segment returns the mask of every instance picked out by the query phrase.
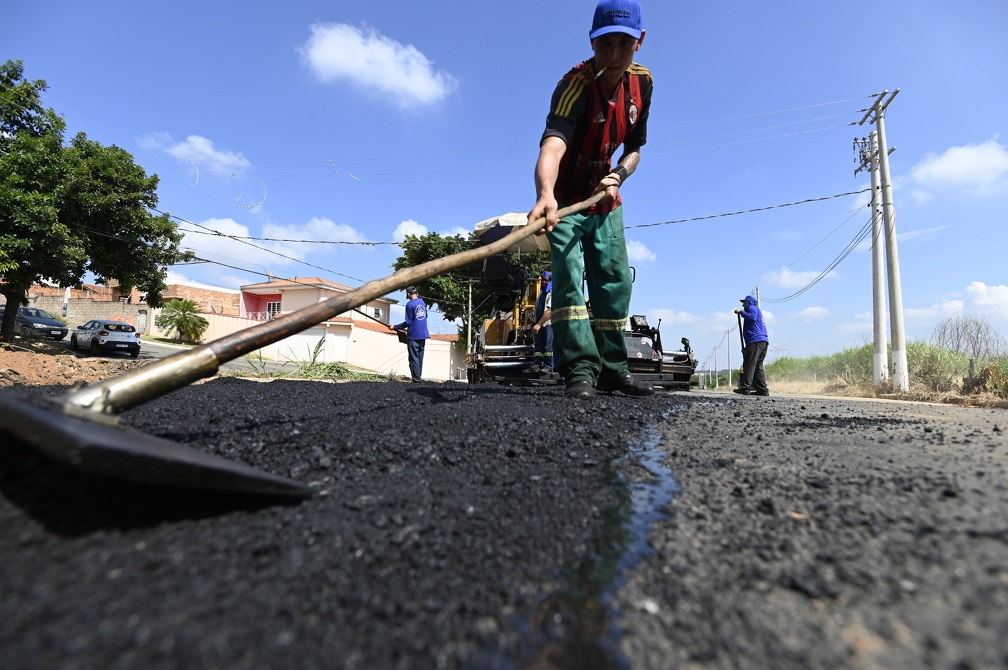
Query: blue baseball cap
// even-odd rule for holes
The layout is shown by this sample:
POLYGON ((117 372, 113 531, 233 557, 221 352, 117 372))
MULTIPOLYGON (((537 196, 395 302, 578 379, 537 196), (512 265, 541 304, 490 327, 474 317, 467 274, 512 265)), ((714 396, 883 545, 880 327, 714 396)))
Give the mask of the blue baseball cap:
POLYGON ((552 276, 550 271, 544 271, 541 275, 542 280, 543 279, 551 279, 551 275, 552 276))
POLYGON ((639 39, 643 31, 640 5, 638 0, 601 0, 596 7, 590 37, 593 40, 603 35, 616 32, 623 33, 639 39))

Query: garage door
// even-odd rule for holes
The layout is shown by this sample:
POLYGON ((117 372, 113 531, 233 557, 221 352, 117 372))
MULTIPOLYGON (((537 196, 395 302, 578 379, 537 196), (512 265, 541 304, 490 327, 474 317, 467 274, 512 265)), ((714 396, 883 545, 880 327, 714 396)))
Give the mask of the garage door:
POLYGON ((330 362, 348 362, 348 335, 344 333, 336 333, 324 327, 315 327, 287 338, 279 345, 279 353, 281 360, 304 361, 314 361, 319 363, 330 362), (318 351, 316 356, 316 346, 318 351))
MULTIPOLYGON (((324 341, 327 329, 323 327, 315 327, 289 337, 280 343, 278 348, 280 360, 305 361, 312 361, 320 341, 324 341)), ((323 344, 319 349, 315 362, 328 362, 326 348, 323 344)))

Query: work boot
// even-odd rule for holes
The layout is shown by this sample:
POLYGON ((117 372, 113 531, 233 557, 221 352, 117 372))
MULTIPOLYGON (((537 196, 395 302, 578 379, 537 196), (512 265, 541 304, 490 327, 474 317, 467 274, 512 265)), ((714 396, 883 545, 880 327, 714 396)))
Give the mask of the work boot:
POLYGON ((628 396, 646 396, 654 393, 654 388, 650 383, 638 381, 628 372, 615 378, 599 378, 597 385, 598 390, 605 391, 611 393, 618 391, 623 393, 628 396))
POLYGON ((594 397, 596 393, 595 389, 589 381, 585 380, 580 380, 567 383, 565 390, 565 396, 575 398, 587 398, 594 397))
POLYGON ((738 394, 745 395, 751 395, 755 393, 753 389, 746 387, 733 388, 733 392, 738 394))

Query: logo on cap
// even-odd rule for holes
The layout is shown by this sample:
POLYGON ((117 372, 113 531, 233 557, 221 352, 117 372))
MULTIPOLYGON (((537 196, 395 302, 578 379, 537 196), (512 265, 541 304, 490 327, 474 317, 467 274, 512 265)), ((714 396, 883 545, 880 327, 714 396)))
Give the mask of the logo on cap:
POLYGON ((602 0, 597 5, 590 34, 592 40, 603 35, 616 32, 627 34, 638 40, 642 33, 642 23, 640 5, 638 0, 602 0))

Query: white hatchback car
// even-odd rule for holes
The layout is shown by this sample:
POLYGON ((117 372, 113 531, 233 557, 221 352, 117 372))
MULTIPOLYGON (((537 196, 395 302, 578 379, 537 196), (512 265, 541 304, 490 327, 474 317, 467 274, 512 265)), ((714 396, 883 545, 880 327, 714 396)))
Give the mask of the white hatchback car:
POLYGON ((140 353, 140 334, 133 325, 123 322, 107 320, 92 320, 83 325, 77 327, 73 332, 70 339, 70 348, 75 351, 81 348, 88 349, 92 355, 116 352, 129 353, 131 357, 138 358, 140 353))

